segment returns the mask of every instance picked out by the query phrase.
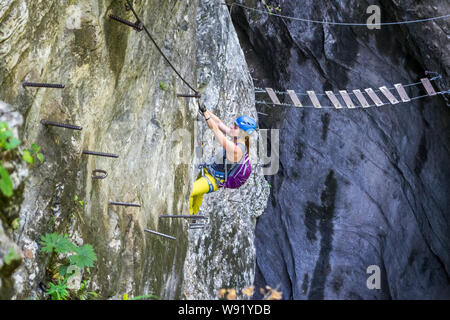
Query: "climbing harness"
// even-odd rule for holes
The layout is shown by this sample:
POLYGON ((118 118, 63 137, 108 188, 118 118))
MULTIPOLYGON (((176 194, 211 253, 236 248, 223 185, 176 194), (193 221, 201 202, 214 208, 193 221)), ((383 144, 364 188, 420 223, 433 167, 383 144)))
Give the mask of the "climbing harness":
POLYGON ((233 165, 229 171, 227 166, 229 165, 227 157, 224 154, 224 172, 216 170, 213 166, 215 162, 215 156, 205 163, 198 166, 201 171, 202 177, 205 177, 209 184, 210 190, 214 190, 212 183, 204 173, 204 169, 214 178, 216 183, 219 188, 225 188, 234 189, 238 188, 243 185, 251 174, 251 167, 250 160, 247 150, 238 163, 233 164, 233 165))
POLYGON ((219 180, 214 173, 209 171, 206 164, 202 164, 197 167, 201 170, 201 176, 206 179, 209 188, 208 193, 214 192, 214 186, 211 180, 205 174, 205 170, 210 173, 219 187, 220 188, 219 180))

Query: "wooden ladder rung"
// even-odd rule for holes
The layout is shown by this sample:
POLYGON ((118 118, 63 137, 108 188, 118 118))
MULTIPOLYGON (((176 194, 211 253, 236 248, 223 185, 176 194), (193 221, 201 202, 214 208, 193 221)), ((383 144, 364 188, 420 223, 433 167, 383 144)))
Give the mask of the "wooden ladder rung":
POLYGON ((343 99, 349 109, 351 109, 355 108, 355 106, 348 93, 346 90, 340 90, 339 92, 343 99))
POLYGON ((377 106, 383 106, 384 104, 381 100, 376 94, 372 88, 366 88, 365 90, 366 92, 372 100, 377 106))
POLYGON ((326 94, 336 109, 340 109, 343 108, 341 104, 338 100, 334 93, 331 91, 325 91, 326 94))
POLYGON ((273 103, 277 105, 280 105, 281 103, 275 93, 273 89, 271 88, 265 88, 265 89, 273 103))
POLYGON ((362 90, 356 89, 352 91, 355 95, 357 99, 363 108, 367 108, 371 106, 370 105, 366 99, 361 91, 362 90))
POLYGON ((307 93, 311 100, 314 107, 317 108, 322 108, 322 107, 314 91, 310 90, 312 91, 307 91, 307 93))

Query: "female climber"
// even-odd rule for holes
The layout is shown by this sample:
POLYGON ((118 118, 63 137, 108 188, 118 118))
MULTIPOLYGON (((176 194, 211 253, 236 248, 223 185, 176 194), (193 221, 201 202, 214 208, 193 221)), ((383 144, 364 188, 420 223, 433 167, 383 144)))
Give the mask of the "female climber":
POLYGON ((204 194, 216 191, 221 187, 234 189, 238 188, 244 184, 250 175, 251 171, 251 166, 248 153, 249 149, 249 135, 253 133, 257 128, 257 123, 253 118, 246 116, 242 116, 237 119, 232 127, 227 126, 215 115, 203 105, 199 106, 208 126, 213 132, 217 140, 223 148, 219 154, 212 157, 207 163, 200 165, 200 172, 194 184, 189 203, 189 214, 196 215, 200 208, 204 194), (226 136, 232 137, 233 141, 230 141, 226 136))

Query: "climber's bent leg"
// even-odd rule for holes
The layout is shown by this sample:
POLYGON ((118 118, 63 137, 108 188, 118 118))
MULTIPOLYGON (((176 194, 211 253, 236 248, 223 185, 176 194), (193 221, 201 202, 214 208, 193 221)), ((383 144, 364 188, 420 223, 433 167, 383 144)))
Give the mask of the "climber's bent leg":
POLYGON ((190 197, 189 206, 189 214, 197 214, 201 206, 204 194, 210 193, 218 190, 218 186, 214 178, 207 172, 205 172, 204 175, 197 179, 194 183, 193 189, 190 197))

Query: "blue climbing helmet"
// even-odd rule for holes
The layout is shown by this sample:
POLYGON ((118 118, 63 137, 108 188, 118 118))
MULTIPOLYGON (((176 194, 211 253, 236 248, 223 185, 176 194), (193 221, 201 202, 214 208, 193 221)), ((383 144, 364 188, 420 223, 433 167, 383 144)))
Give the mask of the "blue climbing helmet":
POLYGON ((235 122, 238 127, 246 132, 246 133, 250 135, 251 134, 257 129, 257 122, 253 118, 246 116, 242 116, 238 118, 237 118, 235 122))

